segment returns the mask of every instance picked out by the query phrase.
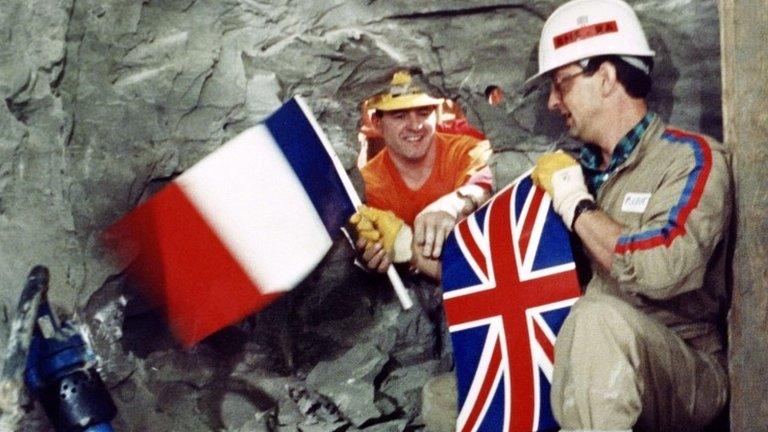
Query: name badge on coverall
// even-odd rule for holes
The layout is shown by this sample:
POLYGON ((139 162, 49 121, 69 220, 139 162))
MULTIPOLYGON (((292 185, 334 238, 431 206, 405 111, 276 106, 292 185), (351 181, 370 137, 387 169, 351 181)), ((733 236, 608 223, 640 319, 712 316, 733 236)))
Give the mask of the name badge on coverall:
POLYGON ((651 193, 627 193, 624 198, 622 204, 621 211, 631 213, 643 213, 648 205, 649 200, 651 196, 651 193))

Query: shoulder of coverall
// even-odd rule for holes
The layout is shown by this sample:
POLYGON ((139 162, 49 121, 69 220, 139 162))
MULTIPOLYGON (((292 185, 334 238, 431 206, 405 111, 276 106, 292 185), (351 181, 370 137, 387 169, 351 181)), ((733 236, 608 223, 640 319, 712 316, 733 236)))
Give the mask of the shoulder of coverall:
POLYGON ((472 158, 476 158, 487 161, 492 152, 489 140, 482 140, 469 135, 459 134, 454 134, 438 132, 435 136, 436 145, 440 147, 447 146, 446 152, 458 155, 469 154, 472 158))
POLYGON ((698 141, 710 148, 712 152, 723 157, 730 162, 731 154, 730 150, 722 143, 713 137, 699 132, 690 131, 671 125, 665 125, 661 138, 666 141, 679 142, 689 140, 698 141))
POLYGON ((710 149, 715 158, 724 158, 726 163, 730 168, 730 157, 729 152, 720 142, 708 135, 689 131, 666 124, 661 120, 660 116, 656 114, 643 135, 635 149, 620 167, 624 168, 630 167, 637 164, 647 155, 653 152, 665 152, 671 162, 679 158, 688 159, 701 145, 670 145, 682 143, 700 144, 710 149))
POLYGON ((440 140, 444 142, 449 144, 462 143, 470 143, 472 144, 483 141, 488 141, 486 140, 482 140, 473 136, 464 134, 457 134, 445 132, 435 132, 435 136, 436 140, 440 140))
POLYGON ((360 170, 362 176, 367 187, 371 187, 376 180, 380 180, 383 174, 388 172, 387 165, 388 152, 385 146, 381 151, 368 161, 365 164, 360 170))
POLYGON ((659 128, 650 139, 649 144, 642 147, 641 151, 646 153, 655 152, 662 152, 671 161, 691 161, 698 166, 704 163, 706 159, 711 159, 712 170, 730 172, 731 167, 731 159, 730 152, 721 142, 710 136, 697 132, 690 131, 660 122, 659 128))
MULTIPOLYGON (((711 256, 712 251, 727 229, 733 197, 728 153, 724 146, 711 137, 663 125, 660 132, 653 133, 653 139, 644 146, 643 162, 632 168, 635 180, 647 179, 652 183, 658 179, 659 186, 652 191, 657 208, 654 212, 667 222, 662 228, 654 223, 625 229, 617 244, 611 271, 612 277, 626 284, 642 279, 643 295, 660 301, 700 287, 702 274, 691 278, 692 272, 701 272, 711 256), (668 210, 664 214, 658 213, 666 205, 668 210), (685 268, 680 257, 687 257, 685 268), (668 267, 666 271, 661 267, 664 262, 668 267), (672 181, 675 187, 669 187, 672 181)), ((615 201, 616 194, 624 195, 632 185, 626 181, 613 183, 613 200, 610 208, 616 211, 622 206, 622 200, 615 201)))
POLYGON ((362 170, 370 169, 382 164, 384 162, 385 154, 387 154, 387 147, 383 145, 383 147, 375 156, 371 158, 365 163, 361 169, 362 170))

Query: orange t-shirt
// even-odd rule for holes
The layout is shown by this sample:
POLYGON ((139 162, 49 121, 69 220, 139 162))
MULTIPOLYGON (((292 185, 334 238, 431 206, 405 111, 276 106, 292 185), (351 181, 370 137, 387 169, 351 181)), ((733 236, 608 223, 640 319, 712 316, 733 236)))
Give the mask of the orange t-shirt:
POLYGON ((436 156, 434 166, 428 178, 420 188, 415 190, 408 188, 391 159, 386 148, 364 166, 361 171, 365 184, 366 203, 373 207, 392 211, 412 227, 416 215, 430 203, 466 184, 476 184, 491 189, 492 185, 491 171, 487 164, 491 153, 490 142, 469 136, 435 133, 436 156))

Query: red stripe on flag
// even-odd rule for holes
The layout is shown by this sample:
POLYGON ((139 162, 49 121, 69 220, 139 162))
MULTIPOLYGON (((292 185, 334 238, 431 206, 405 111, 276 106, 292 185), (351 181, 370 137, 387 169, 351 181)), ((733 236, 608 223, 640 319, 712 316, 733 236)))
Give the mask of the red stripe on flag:
POLYGON ((572 43, 605 34, 618 32, 618 26, 616 21, 614 20, 594 24, 569 31, 556 36, 552 39, 556 50, 572 43))
POLYGON ((527 216, 523 222, 522 230, 519 238, 520 254, 523 260, 526 255, 533 228, 536 222, 536 216, 539 211, 541 203, 545 193, 543 189, 537 188, 534 191, 528 210, 527 216))
POLYGON ((183 345, 190 346, 222 328, 236 322, 275 299, 279 294, 264 295, 247 275, 210 226, 176 184, 172 182, 150 200, 133 211, 109 230, 121 238, 127 237, 140 246, 139 255, 132 265, 132 272, 142 283, 142 290, 165 307, 166 317, 175 335, 183 345))
POLYGON ((533 324, 534 332, 535 337, 539 345, 543 350, 550 362, 554 363, 554 345, 544 333, 538 324, 534 320, 533 324))
MULTIPOLYGON (((498 360, 508 362, 504 367, 509 379, 508 396, 503 403, 509 418, 509 431, 534 431, 534 414, 536 409, 545 409, 535 398, 536 392, 534 374, 538 374, 538 363, 534 361, 530 344, 531 340, 526 314, 529 309, 579 296, 580 290, 575 270, 564 271, 522 280, 515 258, 515 251, 519 252, 519 243, 514 241, 512 233, 519 224, 526 225, 525 221, 513 220, 512 207, 514 187, 502 191, 489 202, 486 216, 487 220, 488 255, 486 264, 489 272, 493 272, 495 284, 478 291, 467 290, 454 297, 445 298, 443 304, 452 333, 456 331, 454 326, 500 316, 503 320, 505 339, 496 343, 505 343, 507 358, 498 360)), ((472 413, 481 411, 490 396, 487 391, 475 398, 469 396, 463 401, 464 407, 472 413)), ((488 374, 494 377, 499 370, 490 368, 476 371, 470 387, 480 380, 481 389, 487 387, 488 374)), ((483 419, 473 419, 462 425, 460 431, 469 430, 483 419)), ((463 354, 469 352, 465 347, 455 346, 455 351, 463 354)), ((536 218, 538 214, 528 211, 526 218, 536 218)), ((459 354, 456 358, 457 366, 465 360, 459 354)), ((546 352, 553 352, 541 341, 546 352)))
POLYGON ((475 424, 488 400, 494 396, 491 393, 495 379, 500 368, 502 359, 501 355, 500 340, 497 338, 495 342, 491 358, 489 362, 487 371, 484 376, 482 384, 474 405, 473 405, 469 416, 461 431, 466 432, 471 431, 475 428, 475 424))
POLYGON ((472 257, 479 267, 485 277, 488 277, 487 267, 485 254, 480 249, 476 241, 469 228, 469 224, 468 219, 466 219, 459 223, 459 232, 461 236, 461 239, 472 257))

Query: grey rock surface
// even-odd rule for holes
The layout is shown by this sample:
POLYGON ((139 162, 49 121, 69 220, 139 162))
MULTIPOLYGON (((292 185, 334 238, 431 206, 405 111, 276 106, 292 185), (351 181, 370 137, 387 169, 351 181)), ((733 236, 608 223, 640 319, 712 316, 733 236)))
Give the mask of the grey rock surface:
MULTIPOLYGON (((0 93, 5 103, 0 105, 0 301, 0 335, 7 335, 7 311, 15 304, 28 270, 38 262, 51 268, 51 302, 68 314, 77 313, 90 329, 102 363, 102 372, 119 408, 118 431, 245 431, 422 430, 420 386, 431 377, 451 370, 450 346, 441 317, 438 290, 416 281, 417 308, 403 313, 385 282, 352 268, 350 251, 340 244, 304 284, 260 313, 186 351, 177 346, 154 310, 136 295, 121 266, 115 264, 97 240, 103 229, 221 144, 262 119, 289 97, 299 93, 307 100, 342 161, 360 185, 356 170, 358 103, 381 88, 395 66, 419 67, 433 93, 457 99, 471 122, 486 132, 496 150, 493 165, 499 188, 526 171, 539 153, 554 147, 575 148, 565 137, 559 118, 546 112, 544 90, 522 93, 522 82, 535 71, 535 48, 542 22, 560 1, 392 1, 332 0, 316 2, 250 0, 9 0, 0 4, 0 93), (484 90, 491 84, 504 88, 507 97, 499 107, 486 104, 484 90)), ((652 107, 671 123, 721 138, 719 50, 717 4, 712 0, 633 0, 657 54, 652 107)), ((30 416, 29 431, 45 430, 38 411, 30 416)))
POLYGON ((454 374, 449 373, 436 376, 430 379, 423 388, 422 398, 423 402, 422 413, 426 424, 435 432, 450 432, 455 431, 456 419, 458 414, 456 404, 457 393, 456 384, 456 378, 454 374))
POLYGON ((388 359, 386 355, 372 343, 361 343, 350 349, 341 358, 321 362, 311 371, 307 378, 307 383, 316 389, 319 393, 327 396, 341 412, 343 412, 357 427, 368 421, 389 413, 381 412, 374 402, 374 380, 382 370, 388 359))

